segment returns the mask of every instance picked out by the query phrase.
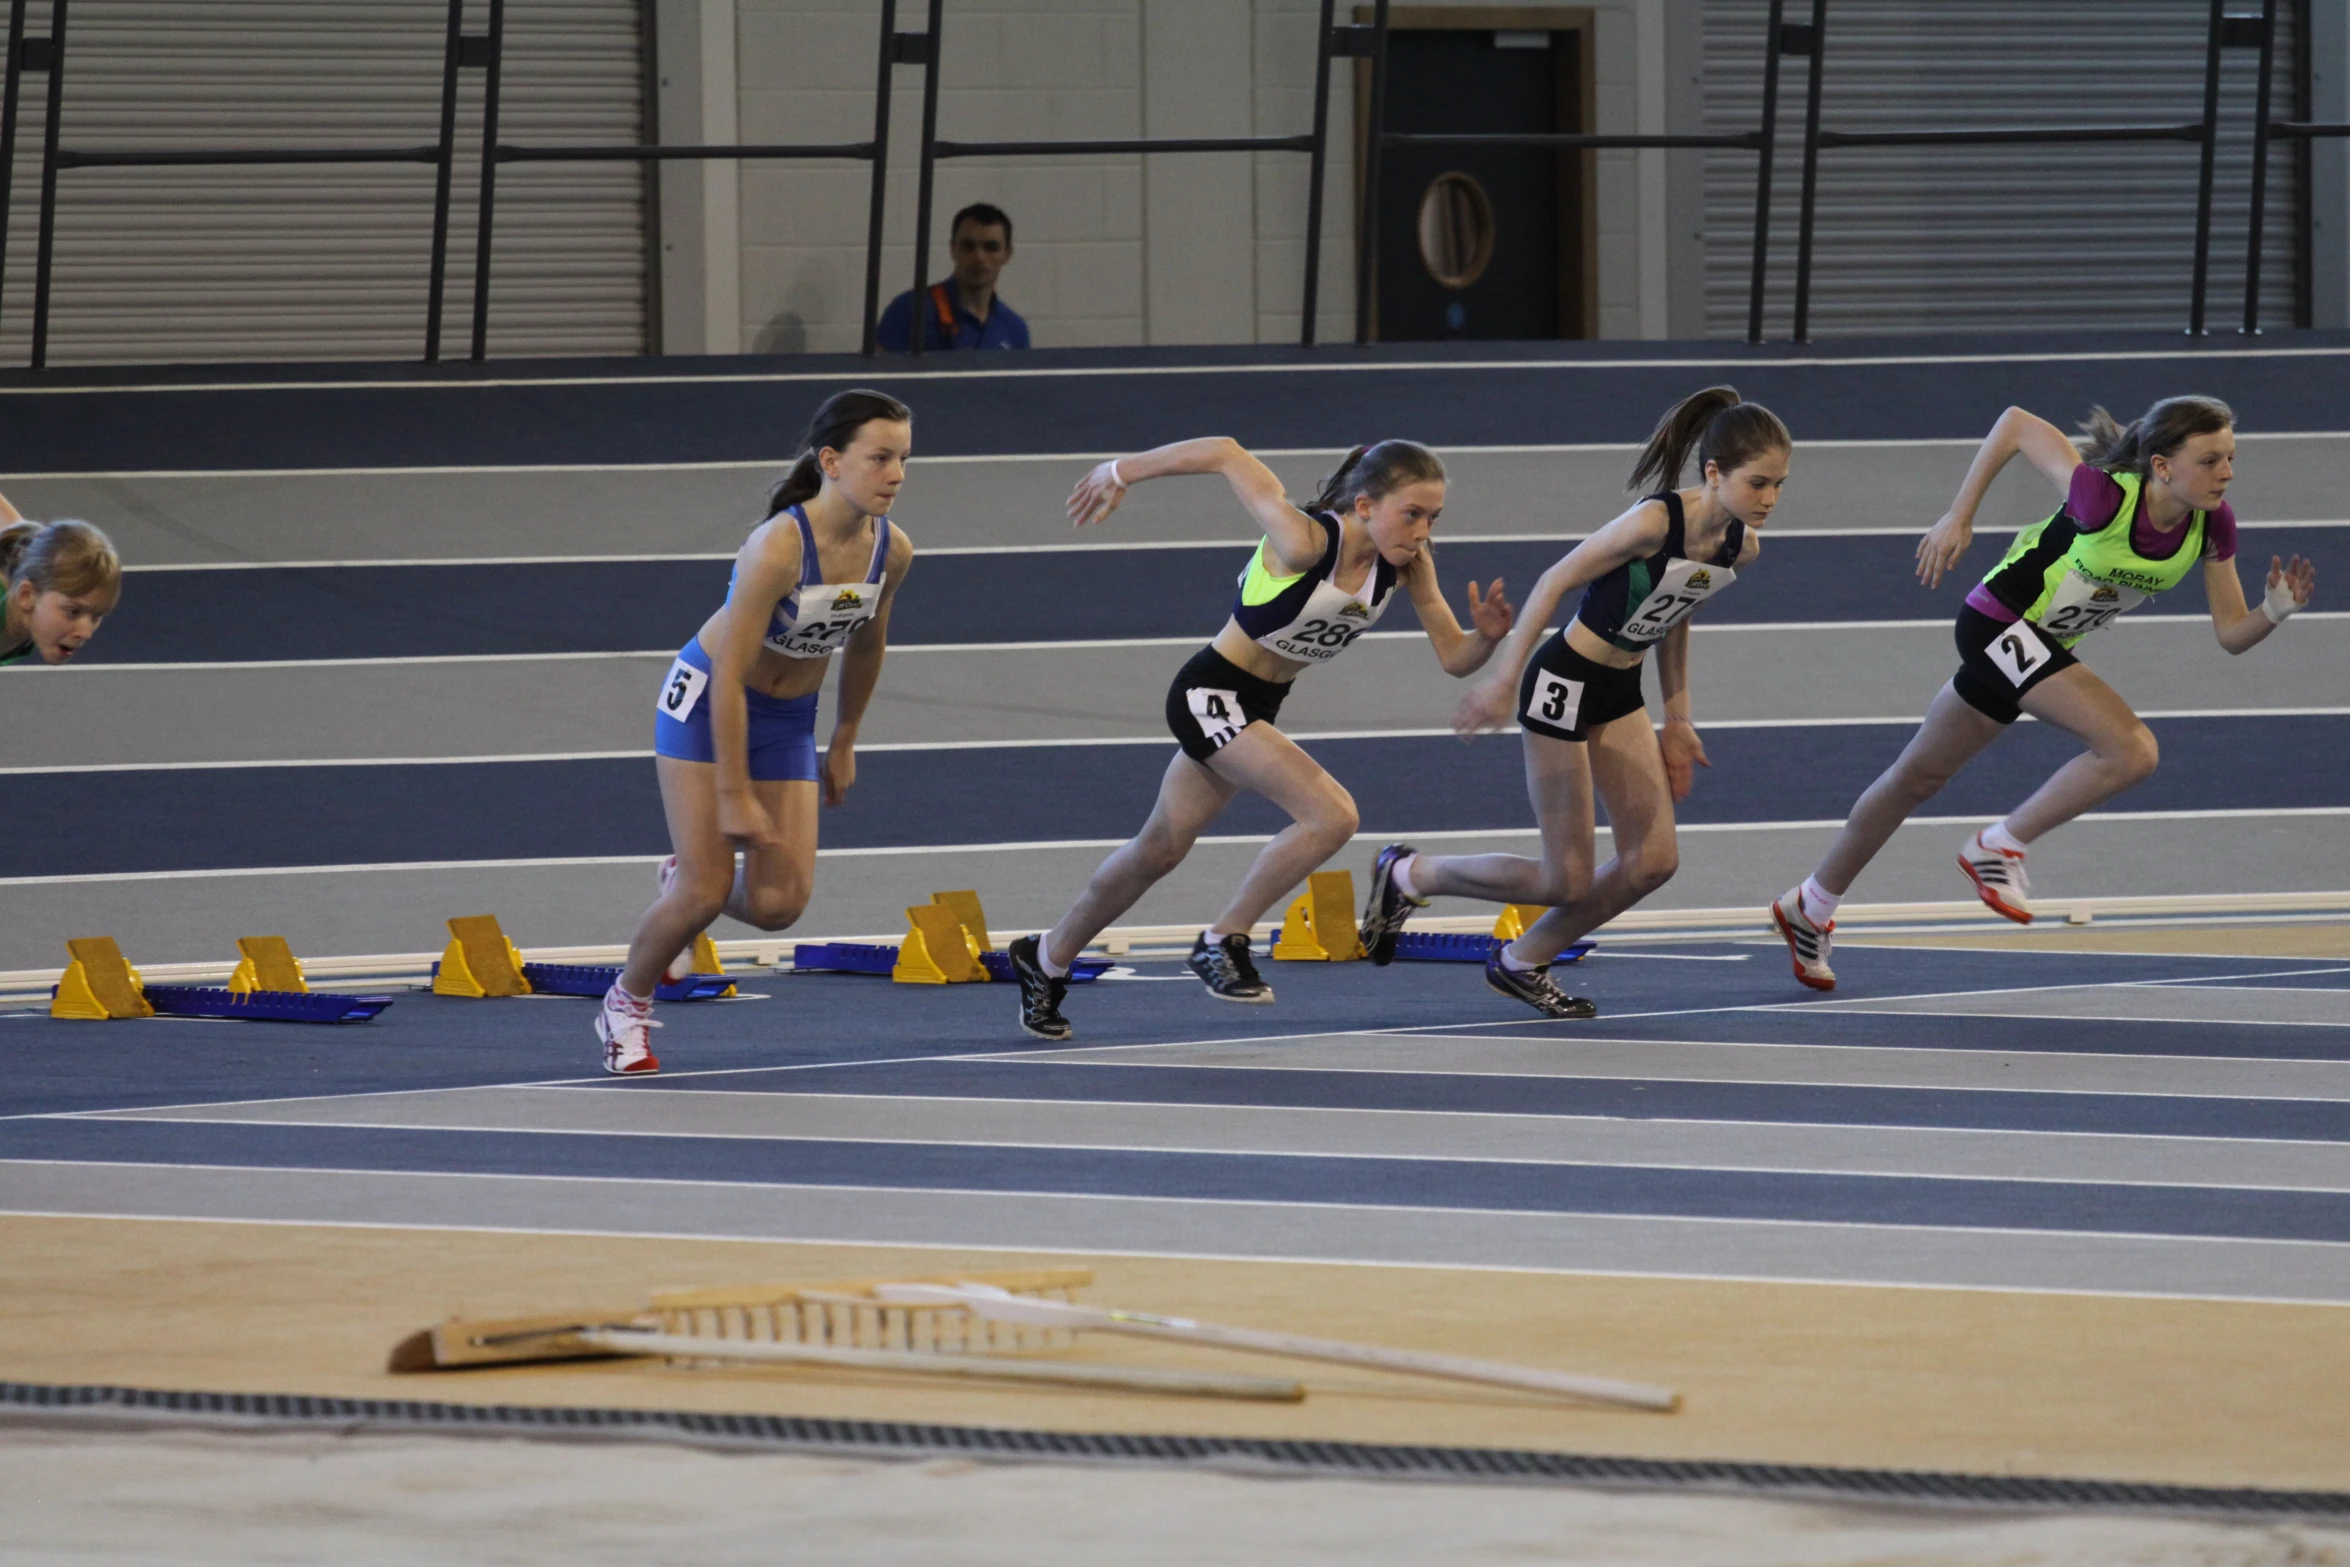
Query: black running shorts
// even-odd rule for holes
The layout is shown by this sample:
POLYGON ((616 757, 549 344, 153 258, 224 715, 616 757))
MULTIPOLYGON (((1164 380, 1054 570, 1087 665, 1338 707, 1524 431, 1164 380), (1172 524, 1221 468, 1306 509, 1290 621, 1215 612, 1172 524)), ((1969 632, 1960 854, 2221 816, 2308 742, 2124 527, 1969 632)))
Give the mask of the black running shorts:
POLYGON ((1275 721, 1290 687, 1288 683, 1267 681, 1233 664, 1210 646, 1195 654, 1176 674, 1165 701, 1168 727, 1187 756, 1204 764, 1250 723, 1275 721))
POLYGON ((1970 706, 2002 725, 2012 724, 2021 714, 2020 698, 2050 676, 2079 662, 2073 653, 2026 621, 2002 622, 1970 606, 1961 607, 1953 630, 1962 664, 1951 682, 1958 695, 1970 706))
POLYGON ((1641 664, 1621 669, 1595 662, 1574 651, 1562 630, 1551 637, 1530 661, 1520 681, 1518 717, 1524 730, 1560 740, 1582 742, 1595 727, 1645 710, 1641 664))

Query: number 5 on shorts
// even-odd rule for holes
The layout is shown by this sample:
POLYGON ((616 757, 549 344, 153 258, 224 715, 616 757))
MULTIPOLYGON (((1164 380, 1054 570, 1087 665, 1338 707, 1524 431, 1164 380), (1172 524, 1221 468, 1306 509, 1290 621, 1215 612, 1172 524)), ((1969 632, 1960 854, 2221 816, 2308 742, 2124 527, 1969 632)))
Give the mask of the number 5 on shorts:
POLYGON ((1998 669, 2017 687, 2023 686, 2032 673, 2042 667, 2052 655, 2046 644, 2027 622, 2018 621, 2000 632, 1986 649, 1987 655, 1998 669))
POLYGON ((682 722, 689 718, 709 679, 708 674, 680 658, 676 660, 663 682, 657 701, 659 711, 674 720, 682 722))
POLYGON ((1578 723, 1580 701, 1584 691, 1584 683, 1565 679, 1545 671, 1537 673, 1524 716, 1559 728, 1574 729, 1578 723))

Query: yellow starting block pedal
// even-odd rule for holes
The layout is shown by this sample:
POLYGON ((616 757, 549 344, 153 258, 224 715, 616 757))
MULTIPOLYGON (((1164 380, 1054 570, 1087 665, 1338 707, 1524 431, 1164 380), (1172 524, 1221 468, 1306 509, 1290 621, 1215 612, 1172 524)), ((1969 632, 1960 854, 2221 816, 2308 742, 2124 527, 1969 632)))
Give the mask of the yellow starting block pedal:
POLYGON ((1493 935, 1497 941, 1513 942, 1548 911, 1547 906, 1510 904, 1505 905, 1494 926, 1493 935))
POLYGON ((950 910, 969 936, 977 953, 995 951, 980 898, 975 890, 935 892, 931 902, 950 910))
POLYGON ((949 907, 939 903, 907 907, 909 929, 891 971, 892 982, 918 984, 984 982, 990 978, 977 957, 980 950, 977 939, 949 907))
POLYGON ((1308 879, 1308 890, 1288 907, 1282 929, 1274 945, 1273 955, 1276 960, 1353 961, 1368 956, 1359 939, 1351 870, 1314 872, 1308 879))
POLYGON ((493 915, 451 917, 447 922, 452 938, 441 958, 432 989, 438 995, 475 998, 514 997, 532 994, 534 989, 524 975, 521 955, 493 915))
POLYGON ((52 1003, 51 1017, 96 1020, 154 1017, 155 1009, 145 996, 142 977, 128 964, 114 937, 69 938, 69 964, 61 977, 52 1003))
POLYGON ((258 991, 282 993, 308 993, 309 988, 299 961, 292 952, 288 940, 281 936, 237 937, 240 960, 227 985, 229 992, 242 995, 258 991))

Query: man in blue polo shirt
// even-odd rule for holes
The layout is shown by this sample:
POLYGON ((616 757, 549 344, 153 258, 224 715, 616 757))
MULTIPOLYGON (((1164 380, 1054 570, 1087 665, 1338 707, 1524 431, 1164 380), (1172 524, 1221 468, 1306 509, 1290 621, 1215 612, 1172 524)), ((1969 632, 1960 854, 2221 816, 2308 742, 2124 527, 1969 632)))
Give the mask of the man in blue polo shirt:
POLYGON ((1012 224, 1007 214, 993 205, 978 202, 957 212, 951 228, 950 247, 955 269, 949 278, 924 290, 919 300, 912 290, 898 295, 883 312, 877 327, 877 345, 886 352, 910 351, 909 321, 918 313, 924 327, 923 350, 962 349, 1028 349, 1031 341, 1026 323, 995 295, 998 276, 1013 254, 1012 224))

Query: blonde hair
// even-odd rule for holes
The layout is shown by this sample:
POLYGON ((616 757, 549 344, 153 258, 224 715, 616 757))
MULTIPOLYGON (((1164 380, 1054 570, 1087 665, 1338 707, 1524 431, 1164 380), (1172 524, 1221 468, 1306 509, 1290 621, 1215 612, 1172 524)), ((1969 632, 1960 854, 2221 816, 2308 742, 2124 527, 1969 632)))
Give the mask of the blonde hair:
POLYGON ((0 529, 0 569, 10 590, 28 581, 41 593, 56 591, 78 598, 102 599, 110 603, 119 595, 122 567, 114 546, 104 532, 85 521, 63 520, 47 523, 19 522, 0 529))

